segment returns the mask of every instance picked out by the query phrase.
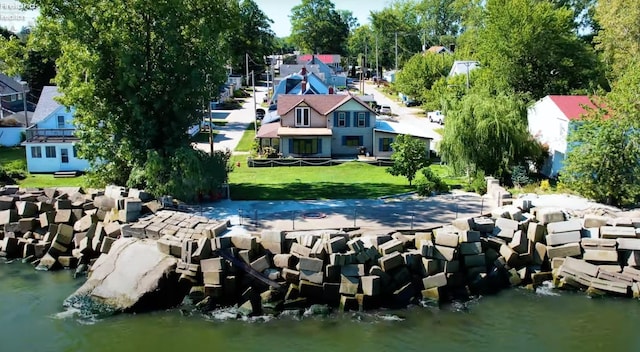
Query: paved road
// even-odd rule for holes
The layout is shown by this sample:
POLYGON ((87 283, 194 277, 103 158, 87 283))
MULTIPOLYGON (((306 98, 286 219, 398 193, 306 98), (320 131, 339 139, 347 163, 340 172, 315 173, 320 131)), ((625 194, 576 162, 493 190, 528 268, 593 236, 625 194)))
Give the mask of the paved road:
POLYGON ((311 230, 333 228, 361 227, 373 231, 387 232, 397 229, 425 229, 444 225, 459 217, 477 216, 489 212, 494 202, 490 199, 473 193, 458 192, 429 198, 396 197, 386 199, 342 200, 280 201, 223 201, 205 206, 201 209, 203 215, 216 219, 229 219, 236 230, 255 231, 266 229, 291 230, 311 230))
POLYGON ((410 125, 414 130, 425 131, 426 135, 430 136, 434 140, 431 144, 431 149, 436 150, 437 143, 442 139, 441 135, 434 131, 435 129, 443 127, 438 124, 429 122, 426 118, 422 109, 418 107, 407 107, 400 103, 385 96, 375 85, 368 81, 365 84, 364 94, 373 94, 379 106, 380 105, 387 105, 391 107, 392 113, 398 115, 393 118, 400 123, 410 125))
MULTIPOLYGON (((254 109, 262 107, 260 105, 267 91, 267 87, 256 87, 256 103, 254 108, 254 102, 253 97, 245 98, 241 109, 231 110, 213 110, 213 115, 214 119, 223 118, 228 122, 225 126, 218 126, 214 128, 219 131, 214 140, 214 150, 224 150, 228 149, 234 151, 247 127, 255 119, 254 109)), ((210 148, 209 143, 196 143, 196 148, 209 152, 210 148)))

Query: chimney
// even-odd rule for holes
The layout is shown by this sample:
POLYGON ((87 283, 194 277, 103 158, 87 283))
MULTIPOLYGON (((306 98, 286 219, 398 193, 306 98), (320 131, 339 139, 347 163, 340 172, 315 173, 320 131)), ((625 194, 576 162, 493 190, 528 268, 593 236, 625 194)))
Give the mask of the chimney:
POLYGON ((306 90, 307 81, 306 83, 306 81, 302 81, 301 84, 301 88, 303 94, 306 90))
POLYGON ((307 72, 306 67, 302 67, 301 71, 301 75, 305 77, 306 79, 307 72))
POLYGON ((330 86, 328 90, 328 94, 334 94, 334 87, 332 86, 330 86))

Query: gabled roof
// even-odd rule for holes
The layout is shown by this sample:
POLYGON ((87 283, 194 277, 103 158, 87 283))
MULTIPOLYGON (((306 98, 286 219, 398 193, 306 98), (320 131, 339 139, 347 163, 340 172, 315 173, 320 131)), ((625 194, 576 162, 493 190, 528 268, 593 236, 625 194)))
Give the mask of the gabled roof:
POLYGON ((449 76, 449 77, 454 76, 460 74, 466 74, 469 70, 469 72, 479 67, 480 67, 480 65, 478 61, 472 61, 466 60, 468 61, 454 61, 454 62, 450 71, 449 76))
POLYGON ((597 107, 591 100, 589 96, 583 95, 548 95, 549 99, 559 108, 568 120, 579 120, 581 116, 587 114, 587 110, 583 107, 588 107, 592 109, 597 109, 597 107))
POLYGON ((308 62, 314 57, 318 58, 321 61, 326 64, 329 64, 340 63, 340 55, 334 54, 319 54, 315 55, 309 54, 305 54, 303 55, 299 55, 297 58, 298 62, 308 62))
POLYGON ((12 78, 0 72, 0 95, 6 95, 18 93, 22 93, 22 86, 19 82, 12 78))
POLYGON ((49 115, 63 105, 54 100, 54 98, 61 95, 56 86, 44 86, 37 105, 32 119, 29 123, 35 124, 46 119, 49 115))
POLYGON ((451 54, 451 51, 447 48, 443 46, 432 46, 426 50, 426 52, 439 54, 442 53, 447 53, 451 54))
POLYGON ((348 101, 353 100, 368 110, 374 112, 369 105, 358 98, 350 95, 334 94, 320 94, 316 95, 281 95, 278 102, 278 115, 283 116, 299 105, 304 102, 308 106, 316 111, 321 115, 325 116, 337 109, 348 101))

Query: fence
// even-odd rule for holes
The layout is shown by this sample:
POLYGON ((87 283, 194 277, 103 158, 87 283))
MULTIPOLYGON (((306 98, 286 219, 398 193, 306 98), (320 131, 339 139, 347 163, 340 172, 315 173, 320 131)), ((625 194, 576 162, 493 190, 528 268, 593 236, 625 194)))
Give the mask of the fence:
POLYGON ((349 162, 356 161, 378 166, 393 166, 393 161, 386 159, 362 160, 360 159, 340 159, 318 158, 290 158, 268 159, 260 159, 248 158, 247 163, 249 167, 268 167, 291 166, 329 166, 338 165, 349 162))

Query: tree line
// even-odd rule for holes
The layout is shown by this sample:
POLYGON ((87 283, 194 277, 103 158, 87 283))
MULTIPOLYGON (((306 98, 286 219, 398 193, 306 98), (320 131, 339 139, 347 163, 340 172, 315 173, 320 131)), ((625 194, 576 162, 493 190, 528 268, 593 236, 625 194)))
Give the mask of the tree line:
POLYGON ((297 50, 308 53, 336 53, 368 67, 401 69, 393 88, 415 98, 427 109, 442 109, 448 117, 440 150, 442 159, 458 172, 473 175, 493 174, 507 181, 514 167, 539 164, 546 151, 527 132, 526 109, 533 102, 549 94, 586 94, 598 97, 598 107, 570 136, 570 149, 561 181, 583 194, 617 205, 639 201, 638 102, 640 10, 627 0, 396 0, 380 11, 370 11, 369 24, 360 25, 350 11, 337 9, 331 0, 304 0, 291 11, 292 32, 288 38, 276 38, 271 28, 272 22, 252 0, 195 0, 188 2, 157 3, 148 0, 102 1, 23 0, 41 8, 36 28, 17 36, 3 32, 0 44, 0 71, 25 76, 33 87, 54 82, 64 94, 61 102, 76 109, 80 156, 92 161, 92 178, 99 183, 112 182, 153 189, 164 194, 190 189, 188 196, 214 191, 229 172, 228 155, 209 155, 192 150, 184 130, 201 118, 199 111, 206 98, 215 94, 229 71, 246 71, 246 53, 251 57, 248 70, 262 70, 266 65, 265 56, 297 50), (446 77, 453 60, 475 60, 481 65, 467 77, 446 77), (423 53, 426 48, 439 44, 454 52, 450 55, 423 53))

